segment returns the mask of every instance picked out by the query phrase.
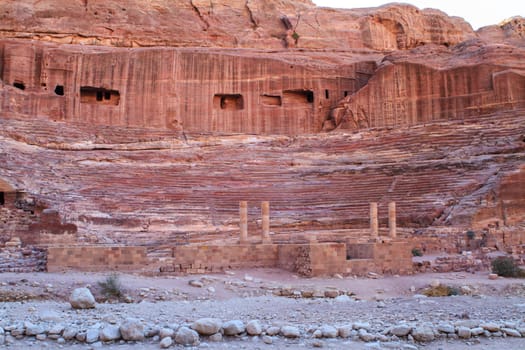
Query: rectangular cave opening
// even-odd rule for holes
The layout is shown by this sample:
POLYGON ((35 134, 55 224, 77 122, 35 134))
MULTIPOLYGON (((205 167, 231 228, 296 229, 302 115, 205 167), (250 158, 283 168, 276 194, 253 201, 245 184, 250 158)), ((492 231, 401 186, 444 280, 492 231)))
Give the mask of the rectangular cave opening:
POLYGON ((215 109, 228 110, 240 110, 244 109, 244 100, 242 94, 215 94, 213 100, 213 104, 215 109))
POLYGON ((266 95, 261 95, 261 101, 263 105, 268 106, 281 106, 282 104, 282 100, 281 96, 277 95, 270 95, 264 94, 266 95))
POLYGON ((5 194, 4 192, 0 192, 0 205, 3 205, 1 206, 5 205, 5 194))
POLYGON ((56 85, 54 92, 56 95, 60 96, 64 96, 64 86, 62 85, 56 85))
POLYGON ((309 90, 286 90, 284 91, 283 92, 283 98, 286 104, 310 104, 314 102, 314 95, 313 91, 309 90))
POLYGON ((99 104, 108 105, 118 105, 120 100, 120 95, 119 91, 87 86, 80 87, 80 102, 83 103, 99 104))
POLYGON ((13 85, 14 87, 19 89, 21 90, 25 90, 25 84, 23 82, 19 81, 14 81, 13 85))
POLYGON ((329 90, 327 89, 325 89, 325 98, 328 99, 329 99, 329 90))

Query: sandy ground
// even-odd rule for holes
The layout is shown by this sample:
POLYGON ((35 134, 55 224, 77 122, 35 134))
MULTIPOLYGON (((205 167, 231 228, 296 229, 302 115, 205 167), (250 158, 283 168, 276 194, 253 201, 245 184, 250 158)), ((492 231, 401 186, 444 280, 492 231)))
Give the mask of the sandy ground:
MULTIPOLYGON (((370 278, 318 278, 304 279, 285 271, 273 269, 257 269, 202 276, 164 277, 148 277, 121 273, 119 277, 129 303, 104 302, 98 290, 98 282, 104 280, 108 274, 96 273, 40 273, 22 274, 8 273, 0 274, 0 294, 4 299, 16 296, 20 302, 0 302, 0 320, 38 320, 45 317, 68 320, 84 325, 100 323, 117 323, 128 317, 136 317, 156 326, 189 323, 201 317, 216 317, 224 320, 239 319, 243 320, 258 319, 265 325, 295 325, 307 331, 324 324, 341 325, 357 322, 369 322, 373 329, 380 330, 403 320, 416 323, 433 322, 453 322, 465 319, 489 321, 525 321, 525 280, 507 279, 488 280, 488 272, 473 274, 466 273, 426 274, 370 278), (282 288, 297 290, 338 290, 353 295, 352 300, 343 302, 328 298, 292 298, 273 295, 275 291, 282 288), (73 288, 90 286, 100 303, 92 310, 72 310, 66 301, 73 288), (468 295, 436 298, 422 298, 418 296, 422 289, 436 281, 468 291, 468 295), (188 283, 193 280, 199 281, 202 287, 194 287, 188 283)), ((296 340, 277 339, 272 345, 264 344, 259 337, 231 338, 219 343, 208 342, 204 337, 199 348, 222 349, 301 349, 321 346, 330 349, 402 349, 399 344, 355 342, 341 339, 316 341, 307 337, 296 340)), ((493 339, 480 338, 467 341, 453 340, 440 340, 427 344, 413 344, 419 349, 525 349, 525 338, 503 338, 493 339)), ((8 347, 14 349, 48 349, 61 348, 56 342, 24 339, 8 347)), ((138 344, 125 344, 102 345, 102 349, 159 349, 159 343, 146 341, 138 344)), ((93 345, 67 343, 63 348, 74 349, 90 349, 93 345)))

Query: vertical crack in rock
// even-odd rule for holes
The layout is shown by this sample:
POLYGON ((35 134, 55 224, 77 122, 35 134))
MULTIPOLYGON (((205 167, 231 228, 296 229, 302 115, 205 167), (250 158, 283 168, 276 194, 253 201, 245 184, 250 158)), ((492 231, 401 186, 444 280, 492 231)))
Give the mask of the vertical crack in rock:
POLYGON ((245 5, 246 8, 249 16, 249 18, 252 24, 252 28, 255 29, 257 29, 259 26, 250 7, 250 0, 246 0, 245 5))
MULTIPOLYGON (((195 12, 198 16, 201 21, 204 24, 205 30, 209 29, 210 25, 201 12, 198 6, 194 4, 193 0, 190 0, 190 4, 195 12)), ((210 1, 210 5, 211 7, 211 3, 210 1)))

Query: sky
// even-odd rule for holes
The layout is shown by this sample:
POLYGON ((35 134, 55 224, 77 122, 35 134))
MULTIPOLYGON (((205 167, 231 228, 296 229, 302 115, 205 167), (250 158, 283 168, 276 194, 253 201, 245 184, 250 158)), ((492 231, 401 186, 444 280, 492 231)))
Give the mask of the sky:
MULTIPOLYGON (((475 30, 481 27, 494 24, 497 24, 506 19, 515 16, 520 16, 525 17, 525 0, 493 0, 489 1, 453 0, 408 0, 399 2, 408 3, 416 6, 421 9, 426 8, 436 8, 441 10, 451 16, 456 16, 463 17, 466 21, 470 23, 475 30)), ((316 5, 328 7, 343 8, 376 7, 394 1, 382 0, 312 0, 316 5)))

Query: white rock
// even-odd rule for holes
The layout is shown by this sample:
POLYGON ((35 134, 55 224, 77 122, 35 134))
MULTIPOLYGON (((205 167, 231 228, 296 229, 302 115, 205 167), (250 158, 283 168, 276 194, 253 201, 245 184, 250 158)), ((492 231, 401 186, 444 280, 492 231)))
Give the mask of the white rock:
POLYGON ((430 286, 434 288, 436 288, 440 286, 441 284, 439 280, 435 279, 436 280, 431 281, 430 286))
POLYGON ((40 318, 42 321, 51 322, 60 322, 62 319, 61 315, 54 311, 48 310, 44 310, 40 312, 40 318))
POLYGON ((203 282, 202 282, 198 280, 190 280, 188 283, 189 285, 194 287, 201 288, 204 286, 203 282))
POLYGON ((262 327, 261 323, 257 320, 252 320, 248 322, 246 326, 246 331, 249 335, 253 336, 257 336, 261 334, 262 332, 262 327))
POLYGON ((270 336, 266 335, 262 337, 262 341, 266 344, 272 344, 273 342, 273 338, 270 336))
POLYGON ((170 337, 164 337, 160 342, 160 348, 164 348, 162 349, 169 348, 173 343, 173 339, 170 337))
POLYGON ((336 302, 342 302, 340 303, 352 302, 353 300, 352 298, 347 295, 343 294, 338 296, 333 300, 336 302))
POLYGON ((283 326, 280 331, 282 335, 283 336, 287 338, 296 338, 300 337, 301 334, 299 329, 297 327, 288 325, 287 326, 283 326))
POLYGON ((61 335, 65 328, 66 327, 62 324, 55 324, 51 326, 48 332, 48 334, 53 335, 61 335))
POLYGON ((24 321, 25 333, 26 335, 31 336, 36 336, 36 335, 44 333, 44 331, 45 331, 43 327, 39 325, 36 325, 28 321, 26 321, 25 323, 24 321))
POLYGON ((412 336, 416 341, 425 342, 429 342, 434 340, 435 338, 434 332, 432 328, 431 327, 427 325, 422 325, 424 326, 419 326, 415 327, 412 331, 412 336))
POLYGON ((376 336, 374 334, 368 333, 368 331, 366 329, 362 328, 358 330, 358 335, 360 339, 366 342, 370 342, 376 340, 376 336))
POLYGON ((134 318, 128 318, 121 324, 119 329, 122 337, 125 340, 132 340, 134 341, 143 340, 145 337, 143 324, 138 320, 134 318))
POLYGON ((90 344, 95 342, 99 340, 99 336, 100 330, 96 328, 91 328, 87 330, 86 335, 85 341, 90 344))
POLYGON ((472 334, 470 328, 462 326, 461 326, 457 328, 457 333, 458 337, 463 339, 467 339, 471 338, 472 334))
POLYGON ((161 328, 158 334, 161 340, 167 337, 173 338, 175 334, 175 330, 171 328, 161 328))
POLYGON ((474 328, 478 327, 480 324, 479 320, 463 320, 455 322, 455 326, 457 327, 461 327, 474 328))
POLYGON ((389 333, 398 337, 403 337, 408 335, 412 330, 412 326, 410 326, 406 324, 399 324, 390 328, 389 333))
POLYGON ((439 325, 438 323, 437 329, 438 331, 443 333, 450 334, 455 333, 455 328, 452 324, 448 323, 440 323, 439 325))
POLYGON ((488 322, 480 325, 480 327, 481 327, 486 330, 490 332, 495 332, 500 331, 501 327, 497 324, 493 322, 488 322))
POLYGON ((348 338, 352 336, 353 334, 353 329, 352 325, 346 325, 339 327, 338 332, 339 337, 344 338, 348 338))
POLYGON ((362 329, 369 330, 370 330, 370 323, 366 322, 355 322, 353 325, 353 329, 356 330, 362 329))
POLYGON ((269 336, 273 336, 277 335, 281 332, 281 328, 280 327, 272 326, 266 330, 266 334, 269 336))
POLYGON ((183 326, 178 329, 175 335, 175 342, 182 345, 189 346, 187 345, 194 346, 195 346, 199 344, 199 336, 197 332, 187 327, 183 326))
POLYGON ((95 299, 92 294, 88 288, 76 288, 72 293, 69 300, 72 308, 79 309, 85 309, 94 308, 96 304, 95 299))
POLYGON ((207 338, 209 339, 207 340, 214 342, 218 342, 222 341, 223 337, 221 333, 220 332, 218 333, 213 334, 207 338))
POLYGON ((336 338, 338 334, 338 330, 334 327, 329 325, 323 325, 320 329, 324 338, 336 338))
POLYGON ((232 336, 238 335, 244 332, 245 331, 245 327, 244 323, 240 320, 233 320, 225 322, 222 326, 225 335, 232 336))
POLYGON ((74 327, 66 327, 63 332, 62 337, 66 340, 71 340, 76 337, 77 333, 78 333, 78 329, 74 327))
POLYGON ((476 328, 471 329, 471 335, 474 336, 478 336, 483 335, 485 331, 484 329, 480 327, 476 327, 476 328))
POLYGON ((119 326, 115 325, 107 325, 101 329, 99 334, 100 340, 105 342, 117 340, 121 338, 121 334, 120 331, 119 326))
POLYGON ((204 335, 211 335, 216 333, 220 330, 222 323, 223 322, 219 319, 213 318, 202 318, 197 320, 192 324, 191 328, 198 332, 199 334, 204 335))
POLYGON ((511 328, 503 328, 500 330, 508 336, 511 337, 521 337, 521 333, 516 330, 511 328))

